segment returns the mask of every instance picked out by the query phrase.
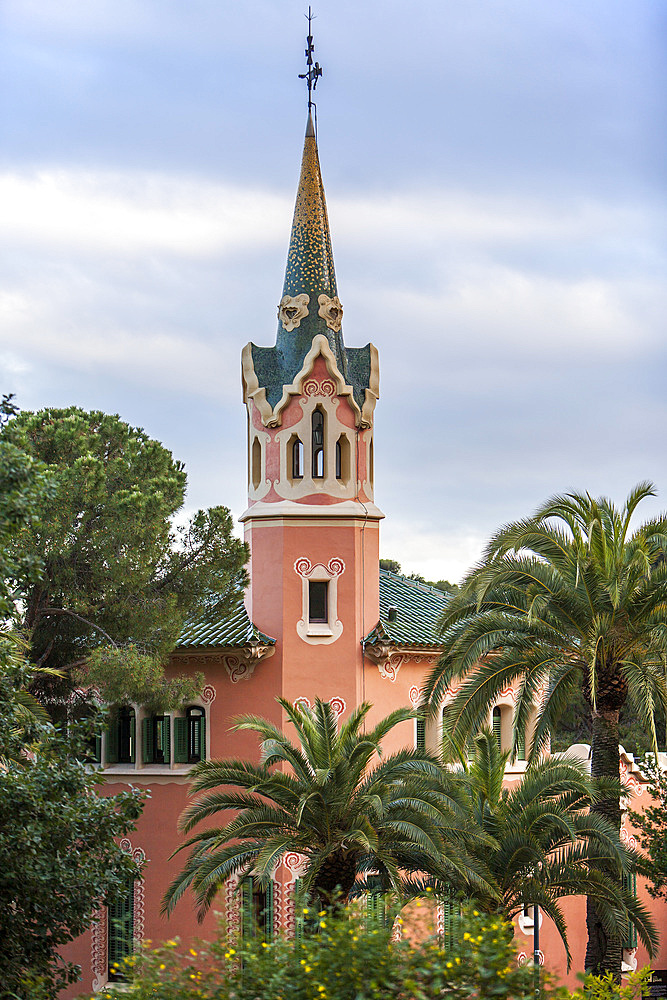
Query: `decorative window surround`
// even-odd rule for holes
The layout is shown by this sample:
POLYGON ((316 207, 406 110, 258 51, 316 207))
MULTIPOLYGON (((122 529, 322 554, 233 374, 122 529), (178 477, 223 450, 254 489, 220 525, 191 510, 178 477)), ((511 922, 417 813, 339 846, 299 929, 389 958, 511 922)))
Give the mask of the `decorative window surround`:
POLYGON ((319 562, 313 566, 308 558, 302 557, 295 562, 294 567, 295 571, 302 579, 302 616, 296 624, 297 634, 306 642, 314 645, 334 643, 343 632, 343 623, 337 618, 337 583, 345 568, 344 562, 338 558, 331 558, 326 566, 319 562), (309 617, 309 584, 312 581, 328 582, 328 622, 310 622, 309 617))
MULTIPOLYGON (((108 985, 108 963, 107 959, 108 937, 108 910, 106 906, 101 906, 94 915, 94 921, 91 927, 91 960, 92 988, 95 993, 108 985)), ((135 950, 140 950, 144 935, 145 915, 145 895, 143 878, 134 881, 133 933, 135 950)), ((127 837, 119 841, 121 849, 132 856, 133 860, 140 862, 146 862, 145 851, 139 847, 133 847, 131 842, 127 837)))
MULTIPOLYGON (((353 499, 357 494, 356 443, 357 430, 340 421, 338 411, 343 401, 334 394, 336 388, 333 381, 325 379, 321 381, 311 379, 303 383, 303 396, 298 400, 303 413, 297 422, 276 432, 275 439, 279 444, 280 464, 280 476, 273 483, 275 492, 284 499, 297 499, 317 493, 324 493, 338 500, 353 499), (324 432, 324 461, 323 476, 314 476, 313 465, 312 421, 315 410, 319 410, 325 415, 324 432), (347 473, 346 478, 336 478, 336 445, 342 439, 346 441, 347 473), (302 476, 298 477, 293 476, 293 445, 297 437, 303 444, 302 476)), ((251 489, 249 495, 251 499, 260 499, 260 495, 251 489)))

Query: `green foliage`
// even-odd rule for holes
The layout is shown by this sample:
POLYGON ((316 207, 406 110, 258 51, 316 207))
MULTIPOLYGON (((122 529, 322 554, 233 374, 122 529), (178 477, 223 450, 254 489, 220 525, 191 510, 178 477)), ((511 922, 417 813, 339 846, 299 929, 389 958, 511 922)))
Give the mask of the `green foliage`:
MULTIPOLYGON (((433 714, 440 708, 448 687, 462 681, 454 698, 445 708, 445 723, 457 747, 487 723, 489 712, 502 690, 512 683, 518 694, 514 719, 515 746, 537 704, 538 712, 530 753, 533 760, 547 750, 558 719, 580 691, 591 708, 591 765, 593 776, 619 779, 619 713, 627 702, 657 750, 656 709, 667 710, 664 664, 667 653, 667 515, 662 515, 634 527, 632 523, 640 502, 656 493, 651 483, 639 483, 619 510, 608 498, 576 493, 552 497, 529 518, 505 525, 491 539, 478 566, 465 579, 442 616, 443 654, 426 682, 425 697, 433 714)), ((602 917, 590 896, 587 905, 588 945, 586 963, 590 970, 620 972, 621 938, 605 934, 602 917)), ((613 793, 592 807, 620 829, 620 794, 613 793)), ((609 877, 620 879, 620 873, 608 870, 609 877)))
POLYGON ((547 758, 530 764, 520 780, 504 785, 505 770, 510 754, 501 752, 493 732, 485 729, 476 739, 472 756, 459 775, 466 797, 471 825, 489 838, 470 847, 478 856, 484 881, 469 888, 477 906, 492 914, 500 910, 510 920, 527 905, 539 905, 556 926, 570 959, 566 924, 560 903, 563 898, 587 894, 595 899, 608 932, 622 934, 626 930, 627 907, 631 908, 633 922, 651 954, 658 940, 647 910, 634 898, 626 896, 617 881, 597 869, 602 859, 619 872, 631 868, 637 860, 621 843, 617 829, 603 817, 589 811, 591 805, 612 792, 619 793, 620 783, 591 780, 586 768, 576 760, 547 758))
POLYGON ((164 908, 168 913, 187 889, 192 889, 202 917, 228 875, 255 875, 265 883, 281 857, 290 852, 301 853, 306 860, 302 883, 304 890, 327 902, 336 899, 346 902, 359 875, 357 890, 363 891, 366 872, 379 873, 382 888, 404 892, 406 874, 426 873, 458 885, 478 877, 464 846, 474 834, 467 830, 465 815, 456 800, 461 791, 454 776, 432 754, 408 748, 382 758, 382 742, 395 726, 417 717, 412 709, 397 709, 366 732, 363 727, 371 705, 364 703, 339 726, 330 704, 317 700, 312 709, 278 700, 299 738, 293 744, 278 726, 257 716, 238 718, 235 729, 257 732, 261 745, 261 764, 236 759, 203 761, 193 768, 191 790, 196 797, 181 818, 181 828, 188 833, 200 823, 234 809, 234 818, 193 835, 180 849, 193 848, 182 872, 176 876, 165 895, 164 908))
POLYGON ((629 811, 628 818, 637 831, 639 844, 645 853, 641 856, 638 867, 639 872, 648 880, 648 891, 655 898, 667 899, 667 773, 661 769, 654 757, 647 756, 641 768, 649 778, 647 790, 651 797, 652 803, 646 806, 643 812, 629 811))
POLYGON ((177 676, 169 679, 165 677, 161 657, 140 651, 135 645, 131 644, 122 648, 103 646, 92 651, 84 664, 74 672, 74 680, 79 685, 96 689, 105 703, 109 705, 136 704, 144 706, 149 712, 158 713, 179 708, 196 700, 204 684, 203 674, 177 676))
POLYGON ((72 408, 19 413, 8 420, 0 435, 0 445, 29 456, 16 471, 18 478, 36 464, 49 472, 53 486, 49 499, 36 497, 32 517, 23 519, 7 555, 20 569, 15 575, 25 611, 22 623, 31 634, 31 661, 62 667, 78 662, 103 641, 118 645, 133 642, 150 651, 163 653, 172 647, 186 618, 208 611, 216 615, 228 613, 237 603, 245 582, 246 547, 233 537, 230 513, 223 507, 197 512, 184 527, 173 523, 184 505, 186 471, 161 444, 114 416, 72 408), (30 567, 42 562, 42 577, 36 582, 30 567))
MULTIPOLYGON (((240 943, 228 938, 210 945, 204 944, 182 954, 174 940, 157 949, 148 949, 131 961, 134 972, 131 985, 121 992, 109 988, 100 995, 107 1000, 128 996, 141 1000, 158 997, 162 1000, 255 1000, 259 997, 274 1000, 389 1000, 409 997, 413 1000, 437 1000, 444 995, 459 1000, 474 996, 481 1000, 528 1000, 534 996, 533 968, 517 965, 511 926, 498 919, 468 911, 458 924, 458 932, 448 949, 435 937, 414 945, 405 941, 392 941, 392 927, 367 929, 352 911, 337 916, 321 910, 316 917, 315 932, 296 942, 280 938, 269 942, 254 938, 240 943)), ((541 989, 544 1000, 557 994, 547 977, 542 976, 541 989)))
POLYGON ((142 796, 134 790, 107 797, 96 792, 100 777, 85 764, 90 738, 100 721, 93 720, 65 736, 34 718, 30 726, 16 724, 20 693, 29 680, 33 670, 6 656, 6 646, 0 669, 0 756, 5 761, 0 769, 0 878, 0 979, 6 995, 24 996, 25 982, 40 983, 44 997, 55 997, 62 984, 76 981, 78 969, 61 964, 57 952, 86 929, 101 899, 110 898, 132 877, 138 876, 138 866, 115 842, 132 830, 140 813, 142 796))
POLYGON ((570 994, 570 1000, 641 1000, 646 994, 646 986, 650 982, 651 974, 650 967, 629 974, 624 983, 615 978, 612 973, 601 976, 589 975, 581 976, 582 986, 570 994))

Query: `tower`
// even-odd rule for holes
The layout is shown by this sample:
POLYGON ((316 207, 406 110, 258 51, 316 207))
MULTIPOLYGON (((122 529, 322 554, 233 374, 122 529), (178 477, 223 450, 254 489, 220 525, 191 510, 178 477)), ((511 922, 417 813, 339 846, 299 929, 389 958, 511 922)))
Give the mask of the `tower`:
POLYGON ((343 309, 338 295, 328 219, 312 114, 309 110, 282 296, 278 308, 278 328, 275 346, 267 348, 250 343, 242 351, 243 396, 248 415, 248 507, 242 517, 250 550, 250 584, 245 601, 248 617, 261 632, 276 638, 275 654, 257 667, 265 676, 262 687, 274 697, 333 700, 341 711, 354 707, 365 695, 364 637, 378 620, 378 527, 382 514, 373 502, 373 412, 379 392, 378 354, 372 343, 360 348, 345 347, 342 330, 343 309))

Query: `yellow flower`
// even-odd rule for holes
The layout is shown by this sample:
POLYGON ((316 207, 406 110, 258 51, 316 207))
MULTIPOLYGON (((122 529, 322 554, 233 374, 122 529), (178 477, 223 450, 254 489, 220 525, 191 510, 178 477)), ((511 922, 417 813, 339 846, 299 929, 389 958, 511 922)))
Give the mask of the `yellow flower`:
POLYGON ((322 920, 319 923, 320 928, 326 928, 326 921, 322 920))
POLYGON ((310 973, 312 970, 310 966, 306 965, 304 970, 306 973, 310 973))
POLYGON ((473 916, 475 916, 475 917, 479 916, 479 912, 475 910, 473 912, 473 916))
POLYGON ((262 948, 268 948, 268 944, 266 942, 262 942, 262 948))
POLYGON ((166 969, 166 965, 164 964, 160 964, 159 967, 160 970, 164 970, 166 969))
POLYGON ((318 914, 319 918, 320 917, 326 916, 326 911, 320 911, 318 914))
POLYGON ((190 947, 189 952, 193 957, 197 957, 198 954, 197 951, 191 948, 190 947))
POLYGON ((353 942, 357 942, 358 940, 358 936, 353 936, 353 942))
POLYGON ((307 965, 306 964, 306 960, 302 959, 301 961, 300 959, 300 964, 303 966, 307 965))
POLYGON ((471 940, 471 935, 467 932, 465 932, 463 936, 463 939, 464 941, 471 940))
POLYGON ((400 925, 403 925, 404 922, 402 918, 398 917, 397 919, 397 923, 400 925))
POLYGON ((432 893, 433 891, 432 887, 427 887, 426 890, 427 893, 432 893))
POLYGON ((171 939, 166 942, 166 947, 172 948, 177 946, 177 942, 175 940, 171 939))
POLYGON ((307 914, 309 913, 309 909, 307 908, 303 908, 302 912, 304 913, 302 914, 307 914))
POLYGON ((196 980, 197 976, 194 974, 190 974, 190 979, 192 980, 196 980))
POLYGON ((324 993, 326 988, 322 985, 318 985, 318 990, 320 993, 324 993))
POLYGON ((460 965, 461 961, 462 960, 458 957, 455 958, 455 963, 458 965, 460 965))

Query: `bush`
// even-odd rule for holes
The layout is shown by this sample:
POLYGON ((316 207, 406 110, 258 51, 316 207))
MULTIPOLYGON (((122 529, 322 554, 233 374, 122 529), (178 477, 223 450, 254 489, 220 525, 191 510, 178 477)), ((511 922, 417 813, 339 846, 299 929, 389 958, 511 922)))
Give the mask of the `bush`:
MULTIPOLYGON (((366 926, 354 910, 335 916, 323 911, 316 915, 315 931, 297 942, 281 938, 268 942, 257 938, 237 944, 222 936, 219 942, 184 951, 172 940, 157 948, 145 947, 141 954, 126 961, 133 982, 118 991, 110 987, 101 995, 108 1000, 130 996, 138 1000, 270 1000, 386 1000, 409 997, 413 1000, 433 1000, 445 991, 452 1000, 462 1000, 473 994, 480 1000, 532 999, 535 987, 532 967, 518 967, 511 926, 498 917, 483 916, 468 910, 461 919, 452 947, 446 949, 436 937, 419 943, 392 940, 392 927, 366 926)), ((549 984, 542 981, 542 999, 554 993, 549 984)))

